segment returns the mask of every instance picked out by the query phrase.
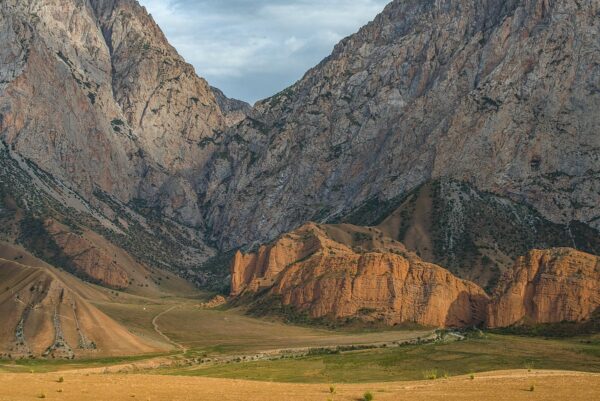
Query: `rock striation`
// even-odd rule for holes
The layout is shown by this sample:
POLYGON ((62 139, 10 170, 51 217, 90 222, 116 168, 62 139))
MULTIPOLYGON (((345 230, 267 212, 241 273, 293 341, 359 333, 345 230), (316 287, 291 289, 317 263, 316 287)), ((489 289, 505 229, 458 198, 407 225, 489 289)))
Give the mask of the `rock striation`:
POLYGON ((428 180, 444 177, 454 178, 537 209, 544 217, 558 224, 576 220, 599 228, 600 138, 597 134, 600 123, 600 32, 598 17, 600 6, 596 0, 490 0, 442 1, 396 0, 359 32, 341 41, 330 55, 295 84, 275 96, 256 104, 252 116, 233 129, 209 166, 204 193, 206 216, 213 230, 214 239, 225 248, 268 241, 309 221, 329 222, 373 200, 386 201, 407 192, 428 180))
POLYGON ((484 291, 475 284, 458 279, 441 267, 421 261, 417 256, 401 250, 401 244, 392 243, 390 248, 360 252, 330 238, 326 230, 319 225, 308 223, 299 229, 282 237, 270 245, 261 247, 257 252, 248 254, 237 253, 232 264, 232 296, 250 295, 259 293, 264 302, 279 300, 283 306, 291 307, 296 311, 307 314, 312 318, 327 318, 339 320, 350 318, 381 322, 388 325, 408 323, 439 327, 463 327, 481 324, 485 319, 485 310, 488 298, 484 291))
POLYGON ((522 324, 556 323, 565 321, 580 322, 588 319, 600 306, 600 257, 566 248, 557 248, 548 250, 533 250, 528 255, 518 259, 513 270, 508 271, 502 278, 495 292, 494 297, 489 306, 487 326, 492 327, 503 327, 522 324))

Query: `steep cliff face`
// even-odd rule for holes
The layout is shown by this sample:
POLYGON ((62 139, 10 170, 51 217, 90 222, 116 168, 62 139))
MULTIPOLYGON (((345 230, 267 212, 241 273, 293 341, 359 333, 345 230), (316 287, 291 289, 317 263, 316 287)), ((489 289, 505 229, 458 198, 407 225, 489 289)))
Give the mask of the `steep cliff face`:
POLYGON ((599 227, 599 138, 598 134, 600 99, 600 34, 598 1, 546 0, 425 1, 399 0, 392 2, 374 21, 336 46, 333 54, 307 73, 301 81, 277 95, 256 105, 252 118, 246 119, 227 137, 206 178, 204 198, 207 216, 217 241, 227 248, 270 239, 309 220, 325 221, 343 215, 370 200, 389 200, 432 178, 447 176, 468 181, 477 187, 532 205, 551 221, 564 223, 577 220, 599 227))
POLYGON ((328 233, 333 228, 309 223, 296 231, 285 235, 271 245, 262 247, 256 253, 244 255, 238 252, 232 264, 232 296, 259 294, 261 302, 280 302, 285 307, 290 307, 313 318, 345 319, 353 318, 393 325, 404 323, 415 323, 427 326, 446 327, 463 327, 482 323, 485 318, 485 310, 488 298, 484 291, 474 284, 458 279, 441 267, 421 261, 417 256, 404 251, 401 244, 390 241, 374 250, 354 249, 332 239, 328 233))
MULTIPOLYGON (((0 118, 0 133, 3 169, 0 185, 2 191, 16 198, 17 214, 65 221, 73 217, 83 229, 92 229, 131 251, 139 258, 152 254, 153 242, 165 243, 162 250, 179 256, 164 258, 153 256, 147 259, 152 265, 185 271, 213 254, 203 242, 204 223, 197 196, 198 178, 226 122, 212 90, 177 53, 169 44, 146 10, 133 0, 61 0, 25 1, 7 0, 0 3, 0 118)), ((110 258, 99 258, 92 275, 119 287, 125 286, 126 276, 116 276, 110 258)), ((231 101, 223 96, 222 103, 231 101)))
POLYGON ((140 199, 166 215, 190 226, 201 226, 202 219, 196 196, 196 177, 213 151, 216 136, 225 128, 225 119, 210 87, 177 53, 143 7, 133 0, 106 1, 102 0, 82 1, 51 0, 37 1, 8 1, 0 4, 1 40, 9 45, 0 52, 0 135, 5 143, 49 173, 69 183, 88 200, 99 204, 93 193, 99 190, 125 203, 140 199))
POLYGON ((496 290, 489 308, 487 325, 491 327, 503 327, 521 324, 555 323, 565 321, 579 322, 588 319, 600 306, 600 258, 568 248, 544 250, 533 250, 526 256, 519 258, 513 270, 508 271, 503 277, 496 290))

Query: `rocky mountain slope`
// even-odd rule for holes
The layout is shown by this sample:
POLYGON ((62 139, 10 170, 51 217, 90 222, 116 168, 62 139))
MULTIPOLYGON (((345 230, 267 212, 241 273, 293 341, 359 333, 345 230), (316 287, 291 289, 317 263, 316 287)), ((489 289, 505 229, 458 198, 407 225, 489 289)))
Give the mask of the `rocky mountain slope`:
POLYGON ((168 269, 210 289, 220 289, 226 284, 226 255, 239 247, 250 249, 311 221, 377 225, 382 234, 405 243, 425 261, 448 267, 455 274, 490 289, 517 257, 536 247, 567 246, 598 254, 600 219, 600 146, 598 109, 600 105, 600 6, 594 0, 439 0, 395 0, 372 22, 337 45, 332 54, 291 87, 251 108, 211 87, 175 51, 147 11, 134 0, 4 0, 0 7, 0 94, 0 236, 7 241, 19 241, 40 257, 50 257, 58 266, 118 288, 133 280, 119 265, 136 266, 133 270, 168 269), (53 240, 51 252, 30 237, 32 227, 53 240), (60 225, 60 232, 50 233, 44 228, 50 219, 60 225), (80 246, 96 255, 85 260, 74 251, 80 246), (115 261, 108 254, 127 254, 115 261))
POLYGON ((400 243, 390 239, 377 229, 346 225, 320 225, 309 223, 250 253, 237 252, 231 265, 232 277, 231 295, 237 303, 247 304, 251 313, 283 315, 290 320, 306 317, 311 321, 320 320, 334 322, 375 322, 386 325, 411 324, 439 327, 487 326, 493 328, 525 324, 543 324, 564 322, 582 322, 590 319, 600 307, 600 261, 598 257, 569 248, 555 248, 547 250, 534 250, 519 258, 514 266, 506 271, 490 297, 476 284, 458 278, 442 267, 423 261, 400 243))
MULTIPOLYGON (((133 0, 59 0, 25 1, 6 0, 0 3, 0 40, 5 44, 0 51, 0 133, 3 170, 0 185, 4 200, 8 203, 3 219, 14 218, 2 228, 6 239, 24 238, 20 221, 53 219, 78 231, 92 230, 128 252, 137 260, 186 275, 214 252, 204 241, 205 227, 197 196, 198 176, 214 151, 215 140, 225 128, 230 114, 244 108, 210 87, 175 51, 146 10, 133 0), (232 104, 223 112, 214 96, 216 92, 222 104, 232 104)), ((108 260, 99 269, 111 270, 108 260)), ((189 277, 201 281, 205 278, 189 277)))
POLYGON ((529 206, 495 194, 479 190, 468 183, 445 179, 441 179, 427 183, 400 197, 386 202, 369 202, 346 216, 341 220, 353 224, 374 226, 387 236, 401 242, 425 260, 447 268, 458 277, 475 282, 489 291, 493 290, 503 272, 512 267, 516 259, 534 249, 542 249, 558 247, 570 247, 594 254, 600 254, 600 236, 597 230, 579 222, 564 224, 553 223, 529 206))
POLYGON ((83 1, 45 0, 40 1, 4 1, 1 6, 2 41, 11 45, 3 50, 0 92, 0 130, 3 141, 21 155, 56 177, 70 183, 85 199, 98 203, 93 194, 99 190, 125 203, 138 199, 191 226, 200 225, 202 220, 194 190, 194 171, 202 168, 212 149, 212 138, 225 127, 225 120, 211 89, 177 53, 145 10, 135 0, 101 0, 83 1))
POLYGON ((440 327, 463 327, 481 324, 485 319, 485 310, 488 298, 484 291, 474 284, 458 279, 441 267, 421 261, 417 256, 406 251, 401 244, 392 242, 379 244, 371 250, 352 248, 332 239, 326 230, 335 230, 339 234, 360 237, 360 231, 345 231, 335 227, 323 228, 310 222, 268 246, 263 246, 255 253, 245 255, 237 252, 232 265, 232 295, 237 296, 260 294, 255 310, 274 308, 288 309, 295 313, 305 314, 314 319, 323 318, 336 320, 353 319, 380 322, 387 325, 410 323, 440 327))
POLYGON ((556 323, 566 321, 579 322, 589 319, 600 307, 600 258, 566 248, 532 251, 526 256, 519 258, 514 268, 504 275, 495 292, 493 302, 489 305, 488 326, 493 327, 503 327, 526 323, 556 323))
POLYGON ((600 138, 597 134, 600 123, 600 47, 599 2, 592 0, 526 0, 444 1, 398 0, 391 2, 374 21, 338 44, 332 55, 307 73, 299 82, 279 94, 256 105, 253 115, 231 131, 209 165, 203 198, 214 239, 225 248, 269 240, 310 220, 329 222, 370 201, 384 202, 405 193, 433 178, 452 177, 520 203, 530 205, 552 222, 565 224, 575 220, 599 228, 600 178, 600 138))

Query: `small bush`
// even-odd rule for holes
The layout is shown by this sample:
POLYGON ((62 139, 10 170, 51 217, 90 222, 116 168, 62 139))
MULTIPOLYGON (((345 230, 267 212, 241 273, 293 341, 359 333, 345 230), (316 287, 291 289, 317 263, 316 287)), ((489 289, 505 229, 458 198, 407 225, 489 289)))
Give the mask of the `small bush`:
POLYGON ((336 387, 332 385, 332 386, 329 387, 329 390, 330 394, 336 394, 336 387))
POLYGON ((42 393, 38 395, 38 398, 43 399, 47 398, 46 397, 45 393, 42 393))
POLYGON ((60 376, 62 377, 59 377, 58 382, 59 383, 63 383, 64 381, 64 377, 60 376))
POLYGON ((427 370, 423 372, 423 375, 424 379, 431 380, 436 380, 438 376, 438 374, 437 370, 427 370))
POLYGON ((535 385, 531 385, 529 389, 530 392, 534 392, 535 390, 535 385))
POLYGON ((475 378, 474 374, 471 374, 470 376, 470 380, 474 380, 475 378))
POLYGON ((366 392, 363 397, 363 400, 366 401, 372 401, 374 398, 373 394, 370 392, 366 392))

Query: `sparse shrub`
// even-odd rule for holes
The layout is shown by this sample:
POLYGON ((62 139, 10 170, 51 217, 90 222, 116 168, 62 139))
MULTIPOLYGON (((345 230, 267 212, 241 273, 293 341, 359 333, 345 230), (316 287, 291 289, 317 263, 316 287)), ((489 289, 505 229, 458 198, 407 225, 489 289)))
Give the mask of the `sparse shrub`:
POLYGON ((531 385, 529 389, 530 392, 534 392, 535 390, 535 385, 531 385))
POLYGON ((329 388, 330 395, 331 394, 336 394, 336 387, 332 385, 329 388))
POLYGON ((45 393, 40 393, 38 396, 38 398, 43 399, 47 398, 46 397, 45 393))
POLYGON ((370 392, 366 392, 363 396, 363 400, 366 401, 372 401, 374 398, 373 394, 370 392))
POLYGON ((61 376, 61 378, 60 376, 57 382, 59 383, 63 383, 64 381, 64 377, 61 376))
POLYGON ((470 380, 474 380, 475 378, 474 374, 470 374, 470 380))
POLYGON ((423 375, 424 379, 431 380, 436 380, 438 376, 438 374, 437 370, 435 370, 431 369, 433 370, 427 370, 423 372, 423 375))

